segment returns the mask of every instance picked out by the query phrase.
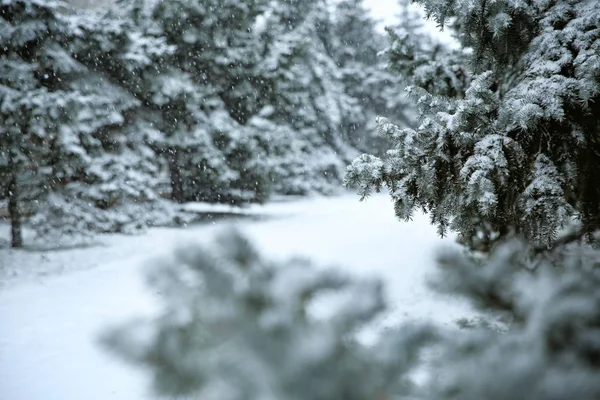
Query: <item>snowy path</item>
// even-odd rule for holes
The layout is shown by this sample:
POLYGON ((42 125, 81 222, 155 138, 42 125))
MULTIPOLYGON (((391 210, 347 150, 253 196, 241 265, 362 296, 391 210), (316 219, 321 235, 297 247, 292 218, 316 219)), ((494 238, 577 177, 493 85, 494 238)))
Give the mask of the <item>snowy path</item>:
MULTIPOLYGON (((0 398, 10 400, 110 400, 145 400, 151 398, 146 391, 146 381, 142 372, 133 369, 108 355, 97 345, 96 338, 107 325, 153 311, 153 297, 145 291, 141 271, 145 261, 155 255, 167 252, 176 244, 209 240, 224 223, 182 229, 155 229, 142 236, 119 239, 106 248, 90 249, 88 257, 94 257, 101 251, 115 256, 111 262, 78 271, 73 268, 65 268, 71 273, 32 280, 0 290, 0 398)), ((430 318, 445 324, 470 313, 465 304, 434 295, 424 285, 425 276, 433 270, 432 260, 435 249, 442 245, 451 245, 451 241, 440 240, 424 216, 417 216, 412 223, 400 223, 395 219, 389 199, 382 194, 360 204, 353 194, 336 198, 322 198, 269 205, 262 211, 283 217, 264 221, 242 221, 235 224, 250 235, 267 256, 278 258, 299 254, 308 256, 322 264, 340 266, 358 274, 379 275, 386 280, 389 296, 396 310, 390 320, 430 318)), ((77 262, 77 258, 64 251, 65 262, 77 262)), ((86 257, 86 252, 79 251, 79 258, 86 257)))

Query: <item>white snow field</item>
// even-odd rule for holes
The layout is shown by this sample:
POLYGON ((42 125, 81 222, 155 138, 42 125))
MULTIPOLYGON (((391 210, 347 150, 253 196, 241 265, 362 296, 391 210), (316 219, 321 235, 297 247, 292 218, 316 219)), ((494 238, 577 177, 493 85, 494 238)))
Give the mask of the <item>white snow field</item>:
MULTIPOLYGON (((114 236, 103 239, 105 246, 60 251, 44 252, 0 250, 0 270, 12 271, 11 275, 3 275, 4 286, 0 290, 0 400, 153 400, 144 372, 129 366, 104 351, 97 343, 98 335, 110 325, 153 312, 156 305, 152 294, 146 291, 143 279, 143 269, 146 260, 172 250, 176 245, 207 241, 228 222, 223 221, 179 229, 156 228, 140 236, 114 236), (29 269, 27 273, 14 273, 20 269, 29 269)), ((472 311, 465 303, 432 293, 425 284, 426 276, 434 270, 433 258, 438 247, 452 245, 452 240, 439 238, 425 215, 417 215, 413 222, 403 223, 396 220, 388 195, 378 195, 360 203, 354 194, 331 198, 316 198, 269 204, 263 207, 251 207, 250 212, 274 217, 261 220, 238 220, 234 223, 251 236, 265 255, 274 258, 285 258, 295 255, 307 256, 324 266, 336 265, 357 274, 381 276, 385 281, 394 310, 388 318, 388 324, 411 319, 430 319, 449 325, 458 318, 471 315, 472 311)))

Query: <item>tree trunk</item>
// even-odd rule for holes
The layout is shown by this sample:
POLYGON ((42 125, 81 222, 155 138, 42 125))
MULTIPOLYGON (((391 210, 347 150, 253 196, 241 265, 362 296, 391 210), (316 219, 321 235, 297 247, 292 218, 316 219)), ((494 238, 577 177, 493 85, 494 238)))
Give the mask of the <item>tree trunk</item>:
POLYGON ((9 197, 8 208, 11 224, 11 244, 12 248, 19 248, 23 247, 22 231, 21 226, 21 215, 19 207, 19 189, 17 179, 17 172, 13 163, 11 161, 9 165, 10 171, 10 180, 8 188, 8 195, 9 197))
POLYGON ((168 149, 167 157, 168 161, 170 177, 171 189, 171 199, 175 201, 180 203, 184 202, 183 185, 180 170, 179 153, 179 149, 175 148, 168 149))

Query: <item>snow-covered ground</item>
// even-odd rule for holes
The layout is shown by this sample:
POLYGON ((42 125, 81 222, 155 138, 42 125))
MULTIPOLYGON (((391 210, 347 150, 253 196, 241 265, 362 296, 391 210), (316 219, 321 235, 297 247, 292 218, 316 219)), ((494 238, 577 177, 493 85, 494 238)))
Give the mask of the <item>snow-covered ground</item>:
POLYGON ((426 216, 419 215, 410 223, 401 223, 395 219, 389 198, 384 195, 375 196, 361 203, 354 194, 339 197, 306 199, 290 202, 279 202, 246 210, 250 214, 269 217, 256 219, 227 219, 180 229, 156 228, 140 236, 112 236, 104 238, 102 246, 68 250, 43 252, 0 250, 0 268, 3 285, 0 292, 0 398, 10 400, 144 400, 151 399, 143 372, 132 368, 106 353, 97 344, 98 335, 109 325, 152 312, 156 306, 154 297, 145 289, 142 270, 147 260, 170 251, 177 245, 207 241, 226 224, 233 223, 250 236, 265 255, 274 258, 285 258, 295 255, 308 256, 320 264, 337 266, 362 275, 380 275, 385 281, 394 310, 388 319, 389 323, 412 319, 430 319, 447 324, 472 313, 467 304, 431 293, 425 284, 425 277, 434 270, 433 258, 438 247, 452 245, 452 241, 439 239, 426 216))

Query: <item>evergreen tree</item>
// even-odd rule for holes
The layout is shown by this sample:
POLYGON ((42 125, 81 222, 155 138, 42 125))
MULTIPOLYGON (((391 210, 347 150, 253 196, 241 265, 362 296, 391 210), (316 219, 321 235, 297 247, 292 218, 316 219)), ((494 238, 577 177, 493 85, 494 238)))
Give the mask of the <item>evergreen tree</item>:
MULTIPOLYGON (((110 127, 123 118, 121 113, 133 105, 132 99, 120 98, 106 87, 90 85, 88 70, 71 56, 65 45, 74 29, 61 3, 52 1, 25 1, 16 0, 3 2, 0 8, 2 31, 0 35, 2 41, 1 114, 3 130, 2 141, 2 163, 9 201, 13 234, 12 245, 19 248, 23 243, 20 234, 20 204, 23 200, 32 213, 47 211, 43 206, 46 196, 63 198, 63 213, 72 213, 75 204, 83 200, 75 193, 90 184, 88 173, 94 162, 94 158, 102 152, 101 145, 95 133, 110 127)), ((53 221, 64 227, 68 221, 53 221)), ((34 226, 43 229, 44 224, 34 226)))
MULTIPOLYGON (((184 126, 191 117, 187 115, 181 110, 177 111, 177 105, 185 101, 186 96, 194 90, 189 84, 187 75, 178 70, 169 67, 167 59, 175 53, 175 46, 169 45, 161 34, 160 27, 151 19, 153 2, 139 0, 131 2, 117 2, 114 7, 88 14, 87 23, 81 29, 81 35, 72 46, 78 58, 88 66, 109 79, 139 101, 139 105, 130 115, 129 125, 142 129, 134 135, 144 134, 146 147, 160 155, 164 155, 168 167, 173 167, 174 151, 169 153, 166 138, 174 135, 178 126, 184 126)), ((171 198, 181 200, 181 180, 179 176, 180 168, 169 168, 171 192, 171 198)), ((163 163, 156 163, 157 167, 161 168, 163 163)))
MULTIPOLYGON (((384 51, 388 69, 398 75, 406 87, 416 87, 425 89, 428 93, 446 98, 461 98, 468 86, 472 75, 469 66, 468 50, 463 48, 453 49, 433 37, 425 28, 422 14, 418 12, 408 0, 399 0, 398 24, 386 29, 391 45, 384 51)), ((455 27, 451 25, 444 28, 456 35, 455 27)))
POLYGON ((179 176, 172 181, 179 182, 180 188, 174 187, 175 199, 228 202, 265 201, 269 193, 267 170, 261 163, 261 153, 254 137, 246 135, 247 130, 243 126, 257 110, 257 92, 252 83, 256 81, 255 68, 258 61, 257 40, 254 30, 255 21, 264 10, 264 0, 248 2, 216 0, 212 2, 201 2, 193 0, 158 3, 151 14, 160 32, 176 51, 166 61, 173 73, 160 78, 162 87, 156 89, 158 93, 167 93, 177 79, 184 79, 177 87, 185 90, 175 102, 173 98, 162 104, 170 161, 172 174, 176 171, 179 176))
MULTIPOLYGON (((327 1, 238 1, 232 0, 156 2, 149 0, 120 1, 105 10, 76 12, 53 2, 6 2, 4 66, 6 94, 4 127, 14 133, 4 136, 3 168, 6 183, 2 188, 14 216, 18 216, 19 195, 36 216, 32 221, 40 232, 126 231, 155 222, 159 213, 170 214, 160 202, 163 184, 170 186, 170 197, 176 201, 263 202, 271 192, 301 194, 313 191, 330 192, 340 180, 344 161, 356 156, 355 147, 372 148, 369 121, 375 113, 387 113, 395 122, 404 120, 397 91, 397 77, 379 70, 378 52, 381 40, 359 1, 340 3, 333 14, 327 1), (39 112, 49 116, 42 127, 33 126, 37 136, 22 135, 32 118, 40 125, 39 112), (51 27, 46 33, 28 26, 36 17, 51 27), (19 44, 20 31, 40 37, 19 44), (30 199, 45 201, 45 208, 29 207, 30 199), (16 54, 28 65, 22 67, 11 63, 16 54), (50 11, 21 17, 37 7, 50 11), (52 97, 31 99, 46 92, 52 97), (14 114, 23 120, 13 124, 14 114), (33 109, 45 105, 47 111, 33 109)), ((19 218, 14 217, 15 237, 19 238, 19 218)))
POLYGON ((251 111, 243 102, 251 99, 240 75, 252 73, 245 63, 251 63, 252 49, 252 35, 249 28, 260 9, 260 1, 253 8, 238 2, 216 1, 210 4, 191 0, 172 2, 156 2, 139 0, 134 2, 118 2, 116 7, 104 12, 97 21, 89 26, 77 47, 77 54, 89 66, 110 77, 112 82, 118 83, 139 100, 141 105, 132 116, 136 126, 153 133, 147 143, 165 162, 169 174, 170 198, 178 202, 194 200, 228 202, 263 201, 269 193, 264 166, 259 165, 260 156, 253 139, 239 135, 245 129, 234 117, 244 120, 242 114, 251 111), (241 93, 233 89, 234 81, 239 83, 241 93), (237 99, 231 98, 237 92, 237 99))
MULTIPOLYGON (((275 23, 283 28, 283 32, 276 34, 282 39, 273 45, 272 53, 267 56, 265 68, 272 73, 277 73, 277 96, 274 106, 283 112, 287 121, 291 120, 293 128, 300 131, 308 131, 307 135, 322 139, 324 143, 344 157, 351 155, 352 151, 348 145, 348 139, 340 128, 344 120, 352 118, 352 115, 360 112, 356 100, 347 94, 343 85, 341 72, 337 66, 331 50, 332 43, 332 24, 327 2, 315 0, 310 6, 306 4, 293 11, 297 20, 294 24, 287 25, 292 29, 287 30, 283 21, 275 23), (284 59, 278 60, 279 47, 293 49, 293 52, 284 59), (302 14, 303 9, 307 10, 302 14)), ((285 18, 290 10, 284 9, 279 18, 285 18)))
MULTIPOLYGON (((449 228, 459 232, 461 240, 474 248, 489 249, 489 244, 513 231, 539 245, 552 246, 558 232, 575 218, 581 220, 580 234, 592 239, 592 233, 600 228, 600 190, 596 184, 599 145, 597 134, 600 121, 597 106, 600 86, 598 56, 600 6, 594 2, 558 1, 528 3, 507 1, 491 2, 438 2, 423 0, 427 14, 441 24, 452 18, 464 49, 470 49, 467 68, 471 81, 463 91, 461 79, 455 79, 460 68, 446 68, 448 79, 431 81, 430 87, 418 80, 408 90, 417 102, 422 119, 419 129, 400 129, 383 118, 379 120, 379 130, 395 144, 383 160, 365 155, 358 158, 348 170, 346 184, 359 185, 363 197, 386 184, 394 200, 396 215, 408 219, 416 208, 426 210, 443 235, 449 228)), ((392 52, 396 66, 411 58, 414 46, 396 46, 392 52)), ((451 57, 442 64, 453 65, 451 57)))
MULTIPOLYGON (((333 57, 341 71, 345 93, 355 99, 359 107, 359 112, 348 115, 343 123, 343 128, 350 144, 362 151, 382 153, 390 144, 376 133, 375 119, 376 115, 386 115, 393 121, 403 126, 413 125, 414 111, 406 98, 398 95, 402 87, 399 77, 385 68, 385 60, 380 54, 385 48, 385 36, 377 32, 377 22, 370 15, 362 0, 350 0, 337 3, 333 17, 332 48, 333 57)), ((413 19, 420 16, 412 16, 401 23, 414 23, 413 19)))
POLYGON ((285 195, 304 195, 315 192, 325 194, 332 194, 339 185, 340 181, 340 170, 342 166, 339 155, 323 142, 322 138, 314 135, 315 131, 306 129, 301 131, 294 130, 290 125, 276 122, 278 119, 273 108, 265 107, 260 113, 249 120, 248 126, 250 130, 247 134, 255 137, 260 149, 264 155, 271 187, 274 192, 285 195))
POLYGON ((257 84, 256 67, 260 60, 260 46, 254 27, 258 18, 262 16, 269 1, 263 0, 242 1, 236 0, 213 0, 209 1, 179 0, 171 2, 161 2, 153 9, 153 16, 169 43, 176 46, 172 64, 190 74, 192 81, 198 84, 211 86, 211 90, 222 100, 226 109, 237 122, 244 124, 257 110, 257 95, 254 85, 257 84))
MULTIPOLYGON (((168 167, 171 198, 179 202, 193 200, 228 202, 264 201, 271 191, 287 194, 300 194, 313 191, 330 192, 341 180, 344 160, 349 160, 357 154, 353 146, 372 146, 361 139, 369 131, 374 108, 401 108, 393 95, 396 85, 383 84, 393 75, 379 72, 369 57, 377 52, 364 50, 358 63, 350 60, 346 68, 339 67, 347 58, 336 47, 345 32, 342 21, 337 26, 326 1, 318 0, 308 2, 260 1, 247 2, 216 0, 208 3, 191 0, 164 2, 139 0, 119 3, 81 29, 83 33, 73 48, 78 60, 116 85, 121 86, 141 103, 129 115, 128 125, 149 126, 154 135, 149 143, 168 167), (357 80, 370 82, 374 92, 385 94, 368 97, 366 91, 358 89, 357 80)), ((375 27, 369 19, 364 27, 350 18, 357 35, 367 35, 375 27)), ((363 44, 351 42, 348 51, 359 51, 363 44)), ((380 41, 374 31, 363 42, 380 41)))
POLYGON ((260 26, 260 37, 263 47, 259 69, 262 106, 253 123, 267 128, 270 133, 258 141, 268 154, 274 154, 272 177, 275 190, 287 194, 301 194, 312 190, 329 191, 342 179, 343 160, 351 158, 356 152, 350 144, 343 127, 345 121, 360 113, 356 100, 346 93, 341 72, 334 59, 331 47, 334 40, 332 22, 327 2, 321 0, 307 1, 282 1, 273 1, 260 26), (290 144, 290 134, 294 143, 290 144))
MULTIPOLYGON (((103 20, 97 12, 77 13, 57 2, 4 2, 3 14, 6 28, 2 36, 5 43, 2 61, 5 71, 3 84, 4 126, 11 129, 11 135, 3 136, 8 152, 4 152, 11 190, 9 190, 11 209, 18 211, 15 184, 21 193, 21 203, 33 217, 30 222, 39 235, 47 237, 57 244, 61 236, 86 236, 98 232, 122 232, 165 221, 169 216, 158 196, 157 183, 161 168, 150 145, 157 136, 156 130, 138 117, 143 102, 116 82, 140 82, 130 78, 143 66, 151 65, 150 56, 163 53, 169 49, 159 41, 140 37, 139 32, 130 30, 126 36, 120 28, 128 20, 103 20), (18 174, 10 173, 10 164, 18 160, 18 174), (128 50, 119 54, 114 50, 120 46, 128 50), (108 63, 106 55, 113 56, 108 63)), ((14 231, 18 233, 18 218, 13 218, 14 231)))
MULTIPOLYGON (((32 180, 49 157, 46 147, 53 141, 55 128, 63 114, 63 108, 69 101, 71 93, 46 87, 56 81, 53 68, 59 72, 69 73, 78 69, 76 65, 63 57, 57 44, 52 41, 51 28, 56 29, 56 3, 13 1, 3 3, 0 9, 1 23, 0 39, 2 42, 1 61, 2 73, 0 79, 1 97, 1 117, 2 134, 0 138, 3 195, 7 196, 12 230, 12 247, 22 247, 23 243, 21 229, 21 190, 24 183, 32 180)), ((42 180, 43 184, 50 184, 51 179, 42 180)))

